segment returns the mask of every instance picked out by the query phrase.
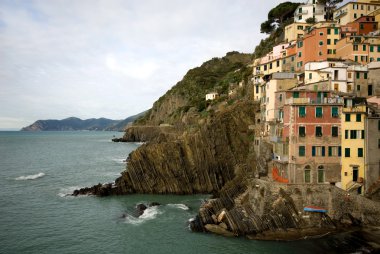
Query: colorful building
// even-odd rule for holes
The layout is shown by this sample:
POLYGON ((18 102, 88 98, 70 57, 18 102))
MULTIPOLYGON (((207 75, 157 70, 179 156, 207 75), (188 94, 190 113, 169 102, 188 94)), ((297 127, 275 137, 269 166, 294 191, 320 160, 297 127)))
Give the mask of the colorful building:
POLYGON ((357 0, 359 1, 355 1, 349 2, 338 8, 334 11, 334 16, 333 14, 334 19, 338 24, 345 25, 348 23, 352 22, 361 17, 368 15, 373 12, 380 8, 380 1, 379 1, 357 0))
POLYGON ((329 58, 335 58, 336 50, 336 44, 340 38, 340 27, 336 27, 335 23, 331 22, 323 22, 311 27, 309 32, 305 34, 303 38, 297 41, 297 61, 296 70, 300 71, 304 70, 304 65, 309 62, 325 61, 329 58))
POLYGON ((341 144, 342 148, 341 169, 341 188, 348 191, 356 191, 360 194, 364 193, 365 165, 365 160, 364 156, 366 152, 365 147, 365 125, 367 114, 367 107, 365 99, 361 98, 345 98, 345 103, 342 112, 341 124, 342 132, 342 139, 341 144))
POLYGON ((307 91, 299 87, 286 91, 280 91, 276 93, 277 103, 279 114, 279 124, 274 136, 270 137, 274 145, 274 167, 280 174, 282 178, 288 179, 290 183, 336 183, 340 182, 340 160, 341 150, 340 145, 341 141, 340 120, 340 115, 343 104, 343 99, 329 91, 307 91))

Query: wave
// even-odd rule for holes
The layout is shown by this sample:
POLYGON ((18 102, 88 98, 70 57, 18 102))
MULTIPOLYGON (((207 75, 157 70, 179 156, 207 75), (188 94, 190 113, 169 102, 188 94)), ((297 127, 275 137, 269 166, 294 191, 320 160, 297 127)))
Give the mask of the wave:
POLYGON ((32 175, 22 176, 15 178, 15 180, 34 180, 45 176, 45 173, 40 172, 40 173, 32 175))
POLYGON ((71 196, 71 195, 74 191, 79 189, 83 187, 75 186, 70 186, 72 187, 63 188, 62 187, 57 195, 61 197, 64 197, 71 196))
POLYGON ((145 210, 144 211, 142 215, 138 217, 134 217, 134 216, 128 214, 125 219, 125 223, 133 225, 138 225, 143 223, 147 221, 155 219, 157 216, 163 213, 159 208, 158 206, 152 206, 154 207, 149 207, 145 210))
POLYGON ((185 210, 189 210, 190 208, 184 204, 167 204, 167 206, 179 209, 185 210))
POLYGON ((125 164, 126 163, 126 159, 124 158, 112 158, 112 161, 122 164, 125 164))

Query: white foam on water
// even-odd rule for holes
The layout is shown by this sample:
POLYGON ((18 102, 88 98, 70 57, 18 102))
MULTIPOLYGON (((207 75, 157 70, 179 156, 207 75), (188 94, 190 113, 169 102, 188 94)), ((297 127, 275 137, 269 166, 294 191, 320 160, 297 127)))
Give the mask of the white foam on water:
POLYGON ((15 180, 34 180, 42 177, 45 176, 45 173, 40 172, 40 173, 32 175, 22 176, 15 178, 15 180))
POLYGON ((124 158, 112 158, 112 161, 122 164, 125 164, 126 163, 126 159, 124 158))
POLYGON ((61 197, 64 197, 71 196, 71 194, 76 190, 78 190, 83 187, 75 186, 69 186, 71 187, 61 188, 58 194, 57 195, 61 197))
POLYGON ((184 204, 167 204, 167 206, 179 209, 185 210, 189 210, 189 207, 184 204))
POLYGON ((145 210, 144 211, 142 215, 138 217, 136 217, 129 215, 125 218, 125 222, 128 224, 137 225, 141 224, 147 221, 155 219, 157 216, 163 213, 164 212, 160 211, 158 206, 152 206, 154 207, 150 207, 145 210))

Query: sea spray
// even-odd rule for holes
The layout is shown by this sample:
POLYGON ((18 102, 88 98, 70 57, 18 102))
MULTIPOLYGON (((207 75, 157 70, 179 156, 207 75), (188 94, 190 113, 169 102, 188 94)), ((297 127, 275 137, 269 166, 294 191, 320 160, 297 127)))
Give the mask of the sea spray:
POLYGON ((22 176, 15 178, 15 180, 34 180, 45 176, 45 173, 40 172, 40 173, 32 175, 22 176))

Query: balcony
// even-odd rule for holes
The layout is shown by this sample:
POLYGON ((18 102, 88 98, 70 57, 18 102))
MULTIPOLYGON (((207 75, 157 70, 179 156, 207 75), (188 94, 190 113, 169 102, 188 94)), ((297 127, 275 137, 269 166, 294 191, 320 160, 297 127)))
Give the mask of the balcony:
POLYGON ((342 98, 322 98, 324 99, 319 98, 315 100, 313 100, 309 98, 290 98, 286 100, 285 104, 291 104, 289 105, 296 104, 301 104, 299 105, 308 104, 316 104, 314 105, 323 104, 342 104, 344 103, 344 99, 342 98))
POLYGON ((365 105, 357 105, 359 106, 347 107, 343 108, 343 113, 359 113, 357 112, 366 113, 367 111, 367 109, 365 105))
POLYGON ((334 19, 337 19, 347 14, 347 11, 345 10, 341 10, 337 11, 334 15, 334 19))
POLYGON ((303 15, 308 14, 308 10, 300 10, 298 9, 295 14, 296 15, 303 15))

